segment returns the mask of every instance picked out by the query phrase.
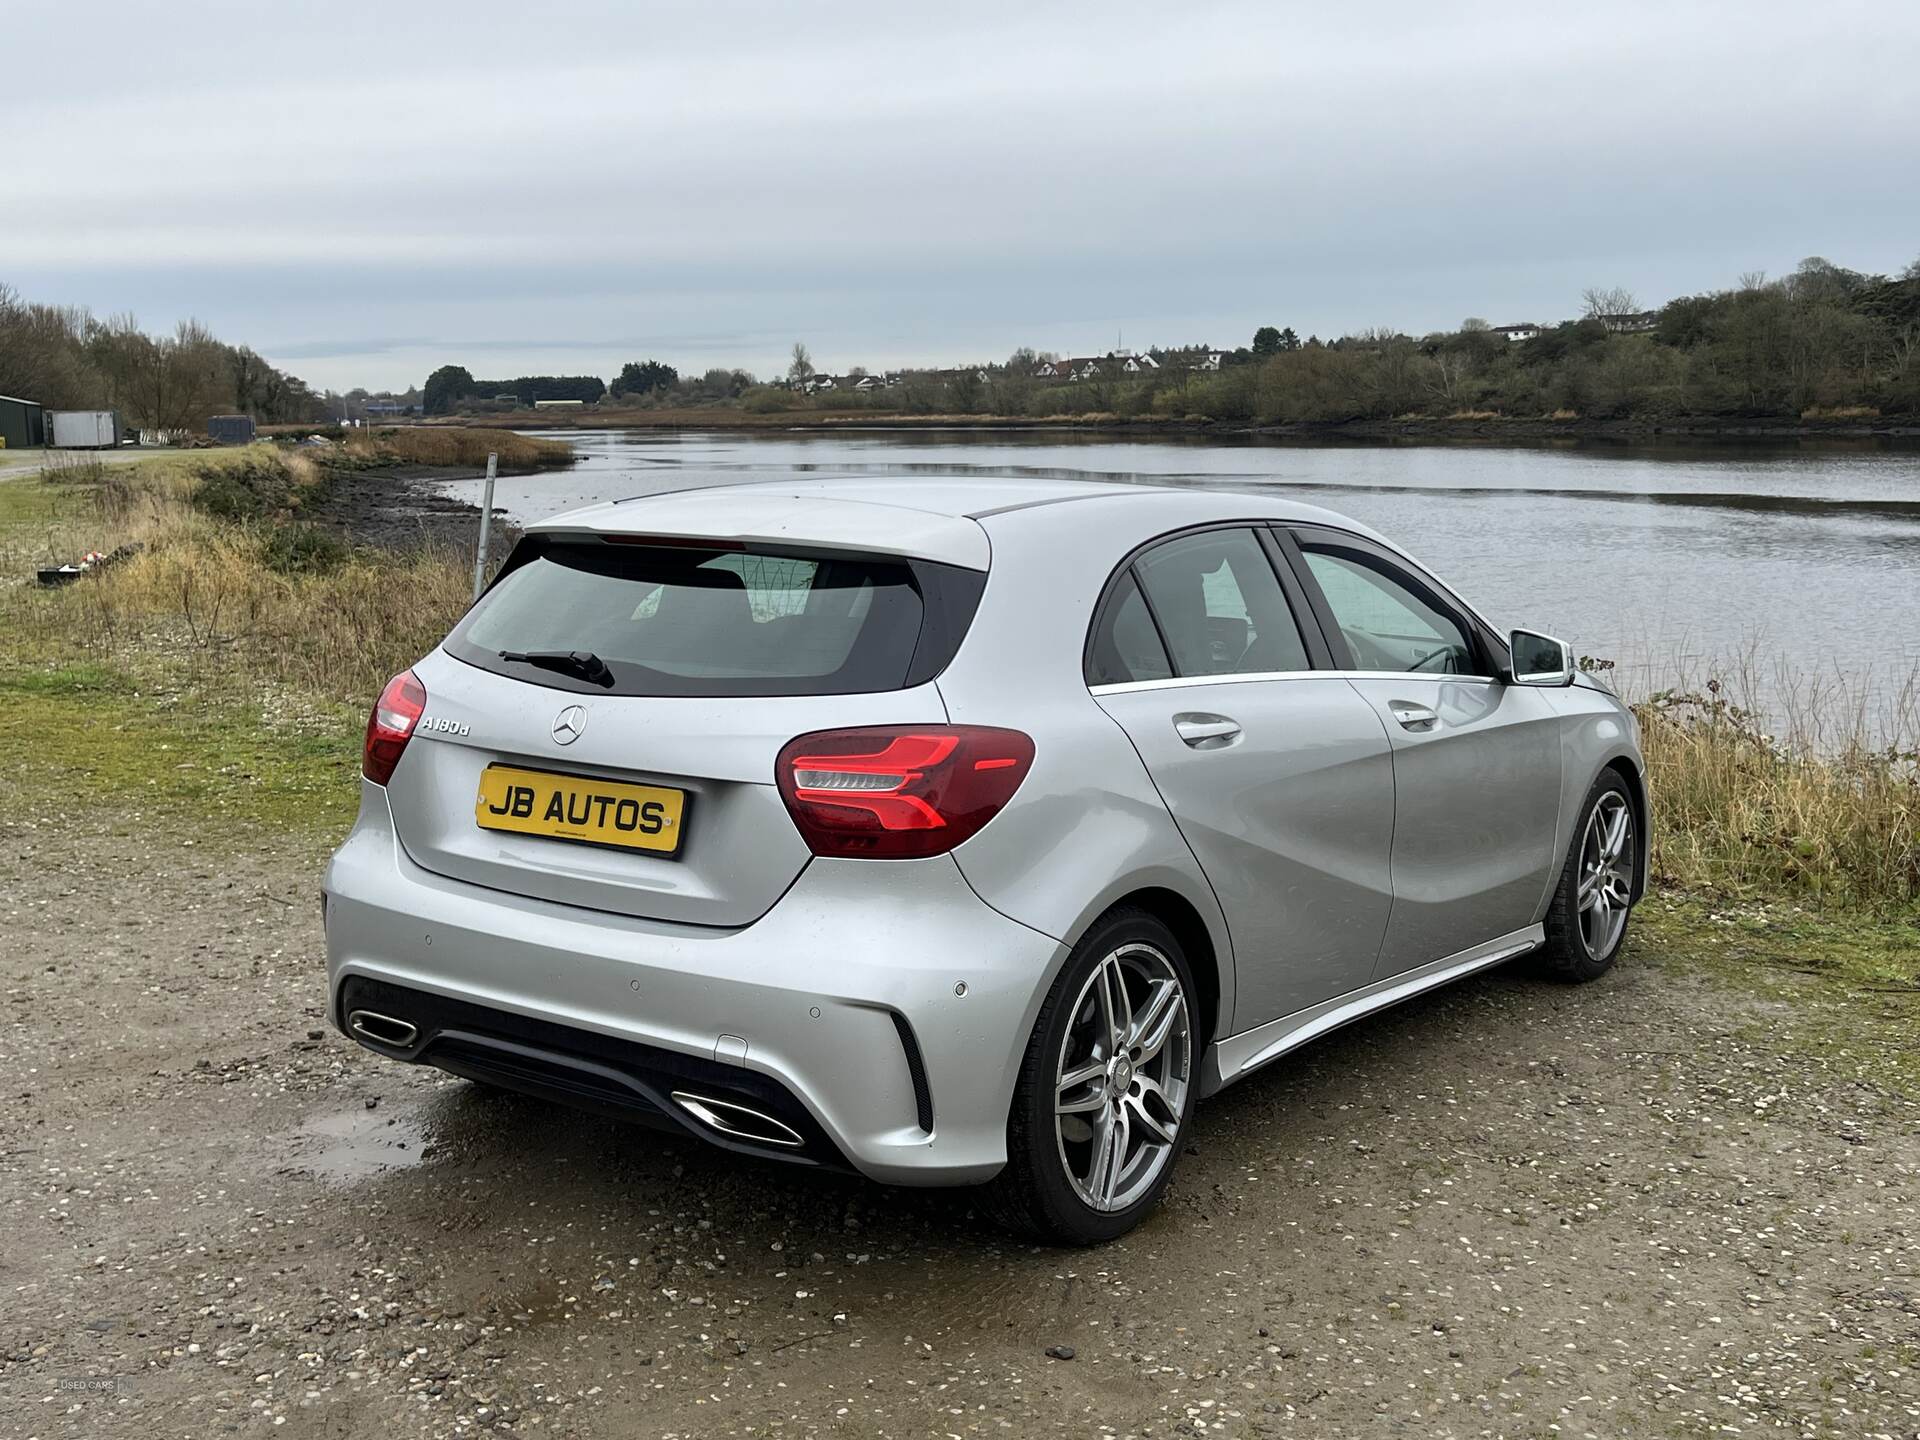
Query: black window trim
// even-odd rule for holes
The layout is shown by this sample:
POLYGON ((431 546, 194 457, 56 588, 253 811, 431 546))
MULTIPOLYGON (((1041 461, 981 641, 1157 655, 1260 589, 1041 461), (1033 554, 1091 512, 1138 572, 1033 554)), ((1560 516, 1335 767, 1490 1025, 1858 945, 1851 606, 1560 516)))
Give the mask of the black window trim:
POLYGON ((1201 676, 1181 676, 1161 623, 1136 567, 1146 553, 1172 541, 1194 535, 1233 530, 1250 530, 1267 558, 1307 653, 1310 671, 1337 669, 1318 613, 1309 606, 1309 592, 1301 585, 1274 532, 1279 523, 1269 516, 1195 523, 1156 535, 1131 549, 1110 573, 1095 604, 1083 644, 1082 678, 1091 690, 1106 691, 1125 686, 1150 685, 1165 688, 1188 684, 1241 683, 1261 678, 1262 674, 1287 674, 1303 672, 1257 672, 1201 676), (1165 680, 1121 682, 1095 680, 1093 655, 1094 637, 1116 602, 1122 579, 1131 579, 1153 624, 1171 673, 1165 680))
POLYGON ((1477 673, 1469 675, 1433 674, 1418 671, 1386 672, 1434 679, 1498 682, 1504 679, 1509 666, 1499 658, 1503 646, 1474 612, 1428 572, 1407 557, 1362 535, 1335 527, 1308 523, 1275 525, 1277 545, 1305 591, 1317 621, 1336 662, 1330 668, 1348 673, 1373 674, 1357 664, 1324 594, 1306 562, 1302 540, 1336 549, 1346 549, 1386 566, 1400 581, 1455 623, 1472 645, 1477 673))

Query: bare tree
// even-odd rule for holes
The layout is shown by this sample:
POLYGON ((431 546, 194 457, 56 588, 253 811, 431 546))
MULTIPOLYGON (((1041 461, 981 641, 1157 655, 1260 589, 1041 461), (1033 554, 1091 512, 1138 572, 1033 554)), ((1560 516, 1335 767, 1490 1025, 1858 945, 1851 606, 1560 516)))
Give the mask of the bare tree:
POLYGON ((1465 334, 1472 333, 1483 333, 1489 331, 1491 327, 1487 321, 1481 317, 1469 316, 1462 321, 1459 326, 1459 333, 1465 334))
POLYGON ((788 375, 789 382, 797 386, 804 383, 815 375, 816 371, 807 347, 803 342, 796 341, 792 349, 788 375))
POLYGON ((1589 287, 1582 292, 1583 318, 1599 321, 1610 330, 1616 329, 1616 318, 1636 313, 1638 307, 1635 294, 1624 286, 1608 287, 1589 287))
POLYGON ((1427 380, 1428 389, 1437 400, 1456 410, 1463 408, 1466 400, 1466 387, 1472 372, 1471 357, 1460 351, 1442 351, 1432 356, 1432 371, 1427 380))

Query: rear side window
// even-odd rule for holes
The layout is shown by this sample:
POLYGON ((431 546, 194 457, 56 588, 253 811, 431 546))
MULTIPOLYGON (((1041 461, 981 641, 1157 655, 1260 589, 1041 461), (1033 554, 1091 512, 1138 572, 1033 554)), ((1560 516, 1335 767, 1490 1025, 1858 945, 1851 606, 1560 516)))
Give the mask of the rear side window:
POLYGON ((1148 550, 1134 567, 1178 675, 1184 677, 1307 670, 1311 667, 1299 630, 1264 548, 1251 529, 1229 529, 1182 536, 1148 550))
POLYGON ((902 560, 728 551, 672 546, 530 537, 446 642, 449 652, 471 664, 556 688, 629 695, 688 696, 812 695, 892 690, 932 677, 955 649, 985 577, 945 566, 902 560))

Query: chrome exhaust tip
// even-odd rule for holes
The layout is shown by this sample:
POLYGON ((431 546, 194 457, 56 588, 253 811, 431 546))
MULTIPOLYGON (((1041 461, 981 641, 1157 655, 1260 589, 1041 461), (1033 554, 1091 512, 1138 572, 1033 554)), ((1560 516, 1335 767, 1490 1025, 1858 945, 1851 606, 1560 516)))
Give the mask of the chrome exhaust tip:
POLYGON ((682 1091, 673 1091, 672 1099, 704 1125, 731 1138, 759 1143, 790 1147, 802 1147, 806 1141, 796 1130, 771 1116, 742 1105, 682 1091))
POLYGON ((354 1010, 348 1014, 348 1028, 354 1035, 389 1048, 404 1049, 412 1045, 419 1033, 415 1025, 400 1019, 365 1010, 354 1010))

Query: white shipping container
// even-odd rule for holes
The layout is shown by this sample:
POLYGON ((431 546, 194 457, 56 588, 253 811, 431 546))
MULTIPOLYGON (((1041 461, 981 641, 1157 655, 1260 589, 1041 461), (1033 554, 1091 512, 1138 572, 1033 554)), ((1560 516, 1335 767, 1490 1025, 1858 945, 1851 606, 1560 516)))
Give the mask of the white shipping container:
POLYGON ((49 445, 53 448, 112 448, 119 444, 121 428, 117 413, 110 411, 48 411, 49 445))

